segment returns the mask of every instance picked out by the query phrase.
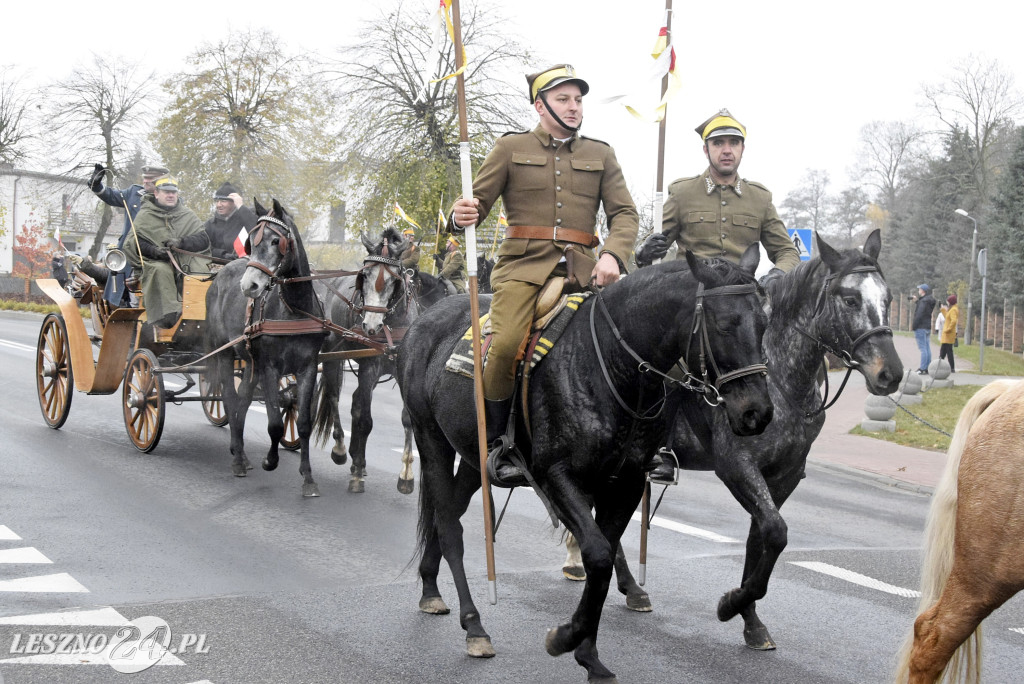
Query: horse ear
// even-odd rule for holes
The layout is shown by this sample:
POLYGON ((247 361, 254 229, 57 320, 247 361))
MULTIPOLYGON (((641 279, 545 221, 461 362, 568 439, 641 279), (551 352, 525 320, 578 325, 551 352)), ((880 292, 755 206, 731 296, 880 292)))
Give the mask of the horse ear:
POLYGON ((256 215, 261 217, 268 214, 268 210, 262 206, 262 205, 256 197, 254 197, 254 207, 256 215))
POLYGON ((273 211, 275 216, 283 218, 287 213, 283 207, 277 199, 273 197, 272 201, 273 211))
POLYGON ((760 250, 759 243, 754 242, 746 249, 740 260, 739 264, 740 268, 750 275, 755 273, 760 260, 760 250))
POLYGON ((863 249, 864 253, 872 259, 877 261, 881 247, 881 243, 880 230, 876 228, 871 233, 866 240, 863 249))
POLYGON ((820 234, 815 232, 816 241, 818 252, 824 262, 833 270, 838 269, 842 260, 841 254, 827 243, 824 240, 820 234))
POLYGON ((698 281, 707 284, 710 278, 710 274, 708 272, 708 268, 705 262, 697 257, 688 248, 685 252, 685 257, 691 272, 698 281))
POLYGON ((373 253, 375 249, 374 243, 369 240, 365 233, 361 232, 360 237, 362 243, 365 247, 369 253, 373 253))

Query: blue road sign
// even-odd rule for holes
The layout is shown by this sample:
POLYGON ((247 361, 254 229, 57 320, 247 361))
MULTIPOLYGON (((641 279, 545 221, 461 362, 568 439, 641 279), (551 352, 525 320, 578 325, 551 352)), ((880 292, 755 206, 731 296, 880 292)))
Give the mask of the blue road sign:
POLYGON ((799 254, 802 261, 807 261, 812 258, 813 242, 812 233, 811 229, 787 229, 790 237, 799 254))

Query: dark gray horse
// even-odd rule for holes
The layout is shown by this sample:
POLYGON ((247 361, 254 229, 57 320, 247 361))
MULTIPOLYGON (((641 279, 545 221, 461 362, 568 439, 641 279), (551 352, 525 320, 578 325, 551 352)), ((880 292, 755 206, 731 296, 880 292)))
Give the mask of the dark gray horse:
POLYGON ((253 330, 246 340, 240 341, 209 359, 207 372, 214 392, 220 391, 230 426, 233 473, 243 478, 250 466, 244 450, 243 438, 245 418, 257 384, 261 386, 267 410, 271 446, 262 464, 264 470, 273 471, 279 463, 278 447, 284 432, 279 386, 280 379, 289 373, 296 376, 297 426, 301 449, 300 472, 303 478, 302 496, 320 496, 309 464, 309 439, 312 428, 312 402, 316 383, 317 359, 326 331, 306 314, 323 317, 310 280, 289 281, 310 276, 308 259, 293 220, 275 198, 269 212, 256 201, 255 208, 259 220, 250 234, 251 252, 249 258, 232 261, 219 271, 207 293, 207 350, 211 351, 242 337, 247 325, 247 302, 253 301, 253 322, 264 326, 261 331, 253 330), (245 370, 236 391, 234 365, 236 358, 245 361, 245 370), (274 328, 281 322, 301 329, 308 320, 308 331, 297 333, 274 328))
MULTIPOLYGON (((592 681, 617 681, 597 656, 596 637, 618 542, 644 491, 643 461, 666 437, 667 423, 660 409, 666 394, 667 373, 682 356, 690 366, 684 383, 724 398, 724 417, 739 434, 762 432, 772 415, 759 349, 766 322, 762 294, 752 277, 758 258, 756 248, 746 254, 741 267, 718 260, 705 263, 689 255, 686 263, 663 264, 631 275, 584 301, 556 345, 533 373, 527 403, 528 423, 519 415, 518 440, 533 477, 563 523, 578 538, 588 576, 582 598, 571 621, 549 632, 545 645, 551 656, 573 651, 592 681), (692 369, 702 368, 708 363, 703 379, 693 376, 692 369)), ((412 423, 420 456, 422 480, 419 519, 420 574, 423 584, 420 610, 436 614, 449 612, 436 585, 442 555, 450 567, 459 594, 461 623, 467 634, 467 653, 478 658, 495 654, 469 591, 464 569, 461 519, 480 483, 472 380, 443 370, 455 343, 470 326, 468 296, 443 299, 408 329, 398 361, 398 380, 412 423)), ((679 390, 693 402, 702 404, 706 395, 679 390)), ((483 297, 480 311, 487 311, 489 298, 483 297)))
MULTIPOLYGON (((779 510, 805 476, 806 457, 825 420, 823 399, 819 389, 819 372, 825 352, 831 352, 863 375, 869 392, 883 396, 896 390, 904 371, 892 341, 892 331, 888 326, 891 295, 877 262, 882 243, 877 229, 869 235, 862 250, 852 249, 838 252, 817 236, 819 256, 766 284, 773 308, 763 340, 764 352, 769 371, 769 389, 775 409, 773 420, 761 435, 741 437, 734 434, 720 413, 701 406, 697 413, 681 408, 675 411, 670 443, 682 469, 714 471, 751 517, 741 586, 725 593, 718 605, 718 618, 724 622, 740 614, 744 621, 744 640, 751 649, 774 650, 774 641, 756 613, 756 601, 765 596, 771 573, 787 542, 787 526, 779 510)), ((623 593, 639 591, 623 559, 615 565, 623 593)))

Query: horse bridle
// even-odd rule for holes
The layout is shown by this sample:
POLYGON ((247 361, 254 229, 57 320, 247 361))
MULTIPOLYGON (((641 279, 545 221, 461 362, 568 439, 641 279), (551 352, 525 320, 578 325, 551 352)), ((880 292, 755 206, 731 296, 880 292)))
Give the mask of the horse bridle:
MULTIPOLYGON (((376 264, 381 264, 374 286, 375 291, 379 293, 383 291, 386 285, 385 272, 404 285, 404 299, 408 300, 411 296, 411 286, 409 273, 402 269, 401 259, 390 257, 387 242, 384 241, 381 255, 369 255, 363 259, 363 267, 357 277, 355 291, 359 294, 362 290, 362 285, 366 270, 376 264)), ((395 312, 403 298, 395 296, 389 306, 366 306, 364 302, 360 304, 349 303, 354 312, 358 314, 367 313, 380 313, 387 317, 395 312)))
POLYGON ((638 355, 623 338, 608 311, 601 292, 597 292, 597 304, 590 310, 590 325, 593 343, 604 379, 617 403, 636 420, 650 420, 659 416, 664 407, 668 392, 667 385, 672 384, 691 391, 700 392, 707 403, 713 407, 725 403, 719 389, 726 383, 754 374, 766 375, 768 370, 765 364, 753 364, 722 374, 715 360, 708 335, 704 306, 704 298, 719 296, 742 296, 758 293, 758 286, 754 281, 741 285, 727 285, 705 290, 703 283, 698 283, 693 323, 684 356, 677 363, 683 374, 683 379, 674 378, 658 370, 638 355), (637 411, 630 408, 617 391, 607 369, 596 333, 595 310, 599 307, 617 342, 638 364, 637 368, 641 374, 650 373, 661 377, 663 396, 643 413, 639 411, 643 393, 638 400, 637 411), (700 377, 691 372, 686 363, 695 338, 699 339, 699 353, 700 377), (708 381, 708 361, 715 374, 714 382, 708 381))
MULTIPOLYGON (((285 222, 268 215, 260 217, 249 234, 250 244, 254 247, 259 245, 265 237, 265 231, 269 231, 281 238, 278 244, 279 251, 282 257, 286 256, 294 244, 294 240, 291 235, 289 226, 285 222)), ((250 259, 246 268, 254 268, 265 273, 273 279, 277 279, 277 274, 283 264, 283 259, 273 271, 263 264, 254 262, 250 259)))
POLYGON ((833 281, 838 277, 854 274, 881 273, 877 267, 869 265, 856 267, 844 273, 830 274, 825 278, 819 293, 812 319, 814 331, 819 334, 813 335, 798 325, 793 325, 796 330, 816 344, 819 348, 839 358, 848 370, 835 396, 829 401, 828 377, 826 372, 825 393, 820 407, 812 412, 805 412, 806 416, 811 417, 828 409, 839 399, 853 370, 861 365, 852 357, 859 346, 869 338, 877 334, 893 334, 891 327, 883 325, 874 327, 854 338, 838 323, 839 318, 835 303, 829 295, 829 290, 833 288, 833 281), (832 334, 829 341, 824 340, 820 330, 823 320, 827 317, 829 321, 829 330, 832 334), (843 348, 840 333, 850 342, 848 350, 843 348))

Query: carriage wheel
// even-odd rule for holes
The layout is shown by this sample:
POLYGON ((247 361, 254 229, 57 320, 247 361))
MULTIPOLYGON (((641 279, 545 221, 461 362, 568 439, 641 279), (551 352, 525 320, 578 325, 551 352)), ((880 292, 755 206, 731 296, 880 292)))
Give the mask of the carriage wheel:
MULTIPOLYGON (((226 413, 223 401, 219 399, 204 400, 201 402, 204 413, 208 421, 213 425, 218 427, 222 427, 228 424, 229 419, 226 413)), ((206 376, 205 371, 199 374, 199 391, 202 396, 215 396, 219 397, 223 394, 211 395, 211 388, 206 376)))
POLYGON ((63 317, 52 313, 46 316, 41 328, 37 345, 36 371, 37 391, 41 411, 48 426, 55 429, 60 428, 65 422, 69 414, 74 385, 69 342, 63 317))
POLYGON ((279 384, 280 402, 284 427, 284 433, 279 444, 284 448, 292 451, 299 450, 301 443, 297 429, 298 408, 297 403, 297 384, 294 374, 280 378, 279 384))
POLYGON ((122 401, 125 426, 129 437, 136 448, 145 453, 152 451, 157 445, 161 436, 165 417, 164 385, 162 376, 156 372, 157 362, 155 354, 147 349, 138 349, 131 355, 125 374, 122 391, 122 401))

